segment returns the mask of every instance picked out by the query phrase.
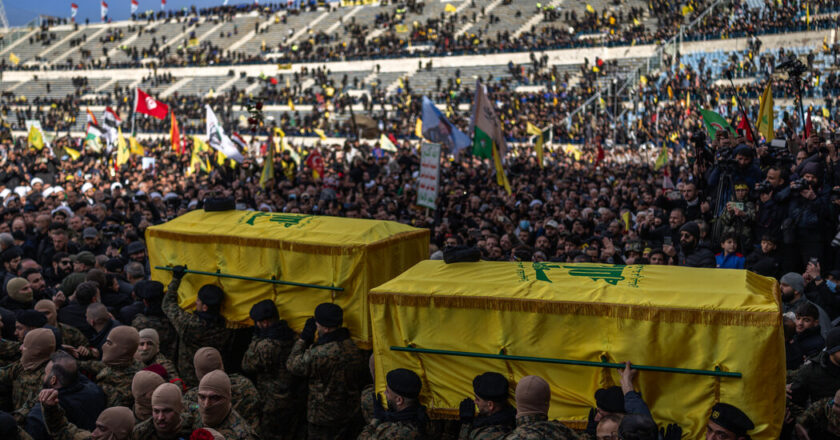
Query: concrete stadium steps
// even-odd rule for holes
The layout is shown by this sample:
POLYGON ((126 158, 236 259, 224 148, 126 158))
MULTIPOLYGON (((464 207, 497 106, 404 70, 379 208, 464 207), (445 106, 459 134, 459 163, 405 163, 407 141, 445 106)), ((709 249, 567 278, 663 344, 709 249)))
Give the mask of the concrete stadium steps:
POLYGON ((377 7, 361 6, 355 14, 350 19, 343 19, 343 22, 333 31, 331 36, 333 43, 349 42, 352 40, 352 36, 349 32, 345 32, 344 28, 352 23, 364 27, 363 35, 367 35, 377 28, 375 21, 377 15, 386 11, 386 8, 377 7))
POLYGON ((286 45, 291 38, 295 35, 306 29, 308 25, 322 15, 325 11, 309 11, 298 13, 291 13, 286 15, 286 21, 285 25, 281 20, 277 22, 272 21, 267 27, 267 32, 256 34, 236 51, 251 55, 259 55, 261 51, 262 42, 265 41, 266 52, 276 52, 281 43, 286 45))
MULTIPOLYGON (((71 64, 79 61, 78 53, 79 49, 89 45, 92 39, 96 38, 97 34, 101 35, 107 30, 104 28, 95 28, 88 26, 81 27, 77 33, 73 34, 71 38, 58 45, 50 51, 47 60, 53 65, 57 65, 67 63, 69 59, 71 64)), ((91 51, 91 55, 101 55, 101 51, 97 54, 91 51)))
MULTIPOLYGON (((150 48, 154 39, 158 47, 164 46, 163 37, 165 36, 168 43, 190 25, 184 19, 179 23, 174 21, 158 23, 156 22, 149 25, 145 28, 143 34, 135 39, 129 46, 129 48, 137 48, 138 53, 141 57, 142 50, 150 48)), ((122 63, 131 61, 127 53, 121 50, 117 50, 111 57, 112 63, 122 63)), ((118 47, 122 44, 119 43, 114 46, 118 47)))
POLYGON ((82 50, 89 51, 92 59, 98 59, 102 58, 104 53, 112 52, 115 48, 122 44, 130 44, 136 34, 138 29, 145 25, 140 23, 134 24, 124 22, 127 26, 113 27, 103 27, 89 26, 84 31, 87 36, 87 41, 81 45, 63 53, 62 55, 53 60, 53 63, 66 62, 63 58, 71 59, 72 63, 76 63, 82 60, 82 50), (119 38, 120 32, 122 30, 122 38, 119 38))
POLYGON ((50 45, 55 44, 73 32, 72 30, 60 31, 49 30, 43 31, 40 30, 30 37, 25 39, 8 52, 14 53, 19 59, 22 64, 28 61, 41 61, 38 55, 50 47, 50 45))
POLYGON ((224 50, 231 46, 249 30, 253 29, 254 25, 258 21, 257 17, 247 16, 235 16, 232 20, 224 22, 222 26, 217 30, 209 35, 203 40, 224 50), (233 34, 235 28, 238 34, 233 34), (230 37, 226 36, 230 32, 230 37))
POLYGON ((345 75, 347 76, 347 88, 351 90, 362 90, 367 88, 368 84, 365 83, 365 79, 369 76, 370 72, 362 71, 349 71, 347 72, 334 72, 328 75, 328 79, 332 84, 334 88, 339 89, 342 87, 342 81, 345 75), (354 87, 354 80, 358 77, 358 87, 354 87))
POLYGON ((194 79, 176 91, 178 95, 193 95, 206 96, 211 89, 215 92, 219 87, 231 79, 231 77, 195 77, 194 79))
POLYGON ((407 72, 384 72, 378 73, 374 81, 370 83, 370 88, 375 89, 386 90, 388 87, 397 82, 399 78, 406 76, 410 72, 406 71, 407 72))

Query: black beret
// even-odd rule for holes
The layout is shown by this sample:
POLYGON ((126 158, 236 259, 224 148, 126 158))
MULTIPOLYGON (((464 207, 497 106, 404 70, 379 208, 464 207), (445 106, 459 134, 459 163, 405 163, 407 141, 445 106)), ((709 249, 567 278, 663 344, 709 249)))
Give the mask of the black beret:
POLYGON ((422 385, 419 376, 414 372, 410 370, 402 368, 398 368, 387 373, 386 378, 386 384, 393 392, 405 398, 411 398, 415 399, 419 396, 422 385))
POLYGON ((507 400, 509 396, 509 382, 502 374, 494 372, 486 372, 475 377, 473 381, 473 387, 476 396, 484 400, 497 401, 507 400))
POLYGON ((23 252, 21 248, 17 246, 13 246, 3 251, 0 255, 0 262, 6 263, 18 257, 23 257, 23 252))
POLYGON ((748 416, 735 406, 724 403, 717 403, 712 408, 710 419, 711 421, 732 432, 737 436, 746 436, 747 432, 755 428, 753 423, 748 416))
MULTIPOLYGON (((164 294, 164 287, 161 282, 148 280, 141 280, 134 285, 134 293, 137 298, 149 300, 154 300, 163 298, 164 294)), ((203 298, 201 302, 204 302, 203 298)))
POLYGON ((325 327, 331 328, 340 327, 343 322, 343 311, 341 307, 333 303, 322 303, 316 307, 314 315, 316 322, 325 327))
POLYGON ((624 396, 621 388, 617 386, 613 386, 605 389, 600 389, 595 392, 596 406, 605 411, 615 413, 625 413, 624 400, 624 396))
POLYGON ((130 243, 129 243, 126 250, 127 254, 127 255, 131 255, 145 251, 145 246, 143 242, 139 241, 134 241, 130 243))
POLYGON ((107 271, 111 273, 121 273, 125 264, 122 259, 116 258, 111 258, 106 262, 104 266, 107 271))
POLYGON ((224 295, 224 291, 219 287, 213 284, 206 284, 198 290, 198 297, 203 304, 210 306, 220 305, 222 303, 224 295))
POLYGON ((46 316, 41 312, 31 309, 21 310, 16 311, 15 315, 16 321, 24 325, 29 327, 40 328, 44 326, 47 322, 46 316))
POLYGON ((250 317, 254 322, 268 319, 278 319, 279 317, 278 311, 276 305, 272 300, 266 299, 253 305, 250 311, 250 317))

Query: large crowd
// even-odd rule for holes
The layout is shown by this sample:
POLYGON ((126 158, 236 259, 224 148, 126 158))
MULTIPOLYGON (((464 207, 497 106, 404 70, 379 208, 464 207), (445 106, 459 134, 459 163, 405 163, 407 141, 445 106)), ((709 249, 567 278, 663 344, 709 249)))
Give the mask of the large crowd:
MULTIPOLYGON (((466 150, 441 159, 437 209, 430 211, 416 204, 420 157, 415 127, 423 96, 412 91, 410 81, 394 96, 380 90, 356 99, 340 92, 349 85, 320 68, 295 74, 288 83, 267 78, 253 97, 235 89, 214 97, 176 96, 167 103, 181 118, 182 134, 204 134, 204 104, 210 104, 232 132, 241 132, 243 160, 240 164, 198 147, 191 136, 184 136, 184 151, 173 151, 169 137, 143 138, 126 163, 116 164, 115 155, 69 134, 80 107, 109 104, 121 115, 127 136, 134 90, 119 88, 93 99, 80 92, 62 99, 2 97, 0 189, 0 438, 43 439, 400 439, 405 438, 679 440, 679 421, 660 432, 633 378, 639 373, 628 363, 619 386, 598 390, 584 431, 578 432, 548 418, 551 391, 543 378, 528 376, 511 385, 505 375, 490 371, 476 377, 454 420, 430 420, 418 398, 425 384, 414 370, 387 371, 383 396, 373 392, 373 358, 354 343, 337 305, 320 304, 300 332, 293 331, 272 301, 252 304, 253 329, 231 330, 220 312, 226 292, 214 285, 201 286, 194 311, 180 309, 176 296, 187 271, 177 266, 166 282, 152 281, 144 236, 147 228, 204 206, 206 199, 231 199, 236 209, 391 220, 431 230, 430 255, 435 260, 464 247, 474 249, 483 260, 673 265, 721 270, 744 269, 779 280, 788 375, 783 439, 837 438, 840 402, 840 249, 840 166, 836 133, 838 76, 814 70, 807 55, 802 94, 824 101, 807 112, 822 116, 822 125, 806 123, 798 112, 785 113, 774 133, 782 146, 748 138, 748 130, 706 132, 698 108, 713 109, 737 125, 736 88, 718 84, 710 69, 681 63, 679 55, 663 59, 664 69, 639 83, 633 118, 610 119, 617 103, 605 99, 597 111, 570 115, 617 65, 599 60, 581 66, 576 85, 537 55, 529 65, 509 65, 510 79, 487 82, 510 147, 503 165, 512 190, 496 185, 495 166, 466 150), (334 122, 329 114, 347 114, 354 103, 381 122, 376 131, 392 139, 396 152, 385 148, 384 141, 357 139, 355 124, 334 122), (238 121, 234 107, 291 102, 315 106, 311 112, 286 112, 262 125, 238 121), (315 136, 315 129, 348 139, 339 143, 323 140, 315 148, 275 137, 273 146, 264 137, 278 128, 287 136, 315 136), (53 136, 50 147, 34 148, 26 137, 12 134, 34 118, 53 136), (553 129, 542 164, 529 134, 528 123, 553 129), (324 161, 324 172, 315 176, 306 158, 317 149, 324 161), (515 83, 543 84, 545 92, 515 92, 515 83), (267 160, 273 160, 273 178, 262 179, 267 160), (300 90, 305 78, 315 79, 318 89, 300 90)), ((769 81, 778 98, 793 98, 798 92, 791 82, 771 76, 786 51, 761 52, 758 38, 746 53, 733 55, 724 69, 737 75, 771 79, 739 89, 740 99, 753 102, 769 81)), ((710 15, 698 36, 721 31, 762 33, 797 15, 793 2, 770 2, 762 13, 735 8, 736 27, 727 14, 710 15)), ((767 424, 724 402, 709 408, 706 440, 747 440, 755 426, 767 424)), ((432 95, 455 125, 466 130, 470 117, 457 106, 472 103, 475 83, 443 77, 432 95)), ((616 17, 615 41, 665 39, 669 34, 644 34, 635 23, 642 12, 632 9, 616 17)), ((587 31, 602 30, 604 16, 545 11, 548 17, 587 31)), ((685 18, 680 2, 651 1, 660 31, 685 18)), ((166 133, 169 122, 141 116, 135 120, 139 133, 166 133)), ((225 17, 254 8, 269 15, 286 6, 264 5, 199 11, 225 17)), ((444 40, 461 18, 435 22, 434 33, 444 40)), ((189 12, 151 16, 143 20, 185 19, 189 12)), ((153 74, 142 82, 168 84, 172 77, 153 74)), ((400 23, 385 13, 376 22, 386 28, 400 23)), ((452 47, 435 45, 444 53, 458 48, 459 37, 450 34, 452 47)), ((552 35, 524 35, 522 45, 552 35)), ((423 4, 410 2, 394 8, 421 9, 423 4)), ((810 2, 831 11, 835 1, 810 2)), ((700 13, 707 2, 696 2, 690 15, 700 13)), ((79 91, 89 87, 83 78, 73 80, 79 91)), ((836 58, 840 45, 821 49, 836 58)), ((411 33, 418 43, 430 33, 411 33)))

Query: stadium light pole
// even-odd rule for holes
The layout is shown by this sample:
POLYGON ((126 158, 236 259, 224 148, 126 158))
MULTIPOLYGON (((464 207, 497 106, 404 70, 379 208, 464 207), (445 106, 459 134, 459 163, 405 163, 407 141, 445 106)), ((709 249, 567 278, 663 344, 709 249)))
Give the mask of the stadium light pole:
POLYGON ((9 30, 9 24, 4 6, 2 0, 0 0, 0 25, 2 25, 2 29, 4 32, 9 30))

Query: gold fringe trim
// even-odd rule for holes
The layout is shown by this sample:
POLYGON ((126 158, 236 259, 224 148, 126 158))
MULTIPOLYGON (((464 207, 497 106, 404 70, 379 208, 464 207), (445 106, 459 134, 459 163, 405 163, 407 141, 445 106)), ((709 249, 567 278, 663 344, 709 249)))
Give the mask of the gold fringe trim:
POLYGON ((220 244, 247 247, 255 247, 324 255, 344 255, 356 253, 361 249, 367 249, 374 250, 391 245, 395 242, 417 239, 424 239, 428 241, 430 232, 426 229, 402 232, 375 242, 359 245, 319 244, 303 244, 291 241, 285 241, 281 238, 259 238, 223 235, 194 234, 149 228, 147 232, 147 238, 157 238, 188 243, 205 244, 220 244))
MULTIPOLYGON (((427 413, 430 418, 436 420, 459 420, 459 409, 443 408, 427 408, 427 413)), ((568 427, 575 430, 581 431, 586 429, 587 421, 585 420, 556 420, 568 427)))
POLYGON ((368 296, 368 303, 416 307, 437 307, 521 312, 543 314, 574 315, 592 316, 671 323, 729 326, 777 327, 781 325, 782 319, 779 312, 750 312, 742 311, 671 308, 624 304, 610 304, 541 300, 534 299, 463 296, 414 295, 385 292, 370 292, 368 296))

